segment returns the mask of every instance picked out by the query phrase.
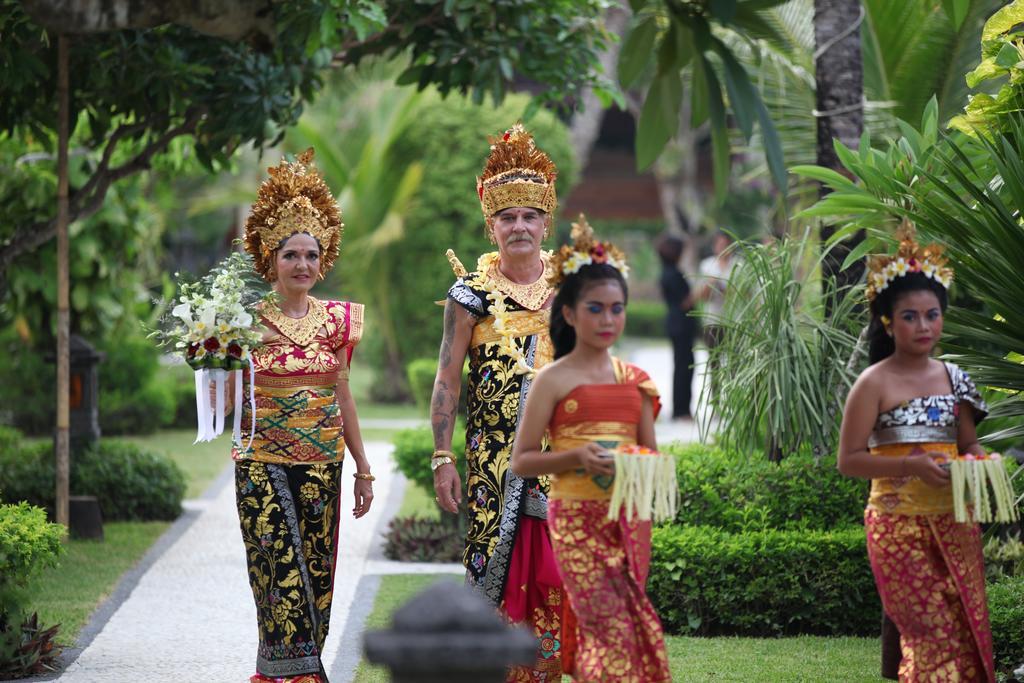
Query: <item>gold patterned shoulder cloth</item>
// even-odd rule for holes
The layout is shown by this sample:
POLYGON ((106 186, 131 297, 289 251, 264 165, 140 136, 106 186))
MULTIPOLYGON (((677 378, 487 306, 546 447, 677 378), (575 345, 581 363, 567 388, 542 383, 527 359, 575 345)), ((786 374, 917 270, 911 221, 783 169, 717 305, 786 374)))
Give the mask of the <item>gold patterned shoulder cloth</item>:
POLYGON ((351 347, 358 344, 363 334, 364 324, 364 305, 357 303, 351 303, 347 305, 349 309, 348 313, 346 345, 351 347))
POLYGON ((301 318, 292 318, 284 314, 277 305, 270 303, 263 305, 260 312, 265 321, 272 325, 276 330, 299 346, 307 346, 324 326, 328 319, 327 307, 320 301, 313 297, 308 297, 308 309, 306 315, 301 318))

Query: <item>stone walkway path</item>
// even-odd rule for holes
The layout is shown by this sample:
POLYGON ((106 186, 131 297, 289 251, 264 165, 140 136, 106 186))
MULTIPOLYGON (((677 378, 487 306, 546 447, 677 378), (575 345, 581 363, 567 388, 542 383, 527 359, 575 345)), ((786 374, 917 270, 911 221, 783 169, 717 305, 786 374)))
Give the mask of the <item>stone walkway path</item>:
MULTIPOLYGON (((254 672, 256 641, 254 607, 248 583, 234 503, 234 484, 228 467, 203 498, 186 502, 186 511, 134 570, 125 575, 109 599, 99 608, 81 634, 77 647, 65 653, 66 670, 60 675, 34 680, 57 680, 67 683, 125 683, 199 680, 240 683, 254 672)), ((388 443, 368 442, 367 455, 376 478, 376 502, 363 520, 342 517, 341 544, 330 634, 325 649, 324 664, 333 683, 351 681, 360 658, 362 627, 372 606, 382 575, 400 573, 463 573, 460 565, 398 563, 385 560, 382 551, 382 533, 400 506, 407 482, 394 468, 388 443)), ((629 350, 629 359, 646 369, 669 401, 671 392, 671 360, 666 347, 645 346, 629 350)), ((657 428, 660 443, 698 438, 694 422, 681 423, 659 420, 657 428)), ((341 510, 351 510, 352 486, 346 486, 341 510)), ((400 429, 408 425, 397 422, 373 426, 400 429)))

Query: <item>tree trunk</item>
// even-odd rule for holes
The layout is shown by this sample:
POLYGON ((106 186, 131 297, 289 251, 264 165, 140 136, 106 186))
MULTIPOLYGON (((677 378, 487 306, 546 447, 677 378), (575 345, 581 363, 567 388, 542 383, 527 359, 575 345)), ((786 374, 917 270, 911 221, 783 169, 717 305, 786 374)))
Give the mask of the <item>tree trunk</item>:
POLYGON ((57 205, 57 347, 56 354, 57 376, 57 400, 55 440, 55 469, 56 491, 55 516, 58 524, 69 527, 70 421, 70 312, 69 287, 68 165, 69 127, 70 108, 69 95, 68 37, 61 35, 58 39, 58 180, 57 205))
MULTIPOLYGON (((865 16, 859 0, 815 0, 814 4, 817 140, 817 164, 845 174, 834 148, 833 139, 837 139, 849 147, 856 147, 863 130, 863 76, 860 23, 865 16)), ((863 262, 857 263, 842 271, 842 265, 847 255, 864 237, 860 233, 837 246, 830 252, 823 265, 823 279, 833 276, 840 287, 857 284, 865 271, 863 262)), ((823 245, 835 233, 835 225, 821 226, 821 238, 823 245)), ((831 301, 827 301, 826 310, 831 312, 831 301)), ((822 186, 822 196, 828 191, 822 186)))
MULTIPOLYGON (((581 109, 573 116, 570 127, 570 140, 580 172, 585 170, 593 146, 599 135, 600 127, 604 117, 604 109, 592 88, 587 87, 581 98, 581 109)), ((600 55, 599 60, 604 73, 614 79, 622 42, 625 36, 631 14, 627 5, 609 7, 605 16, 605 26, 609 33, 619 38, 609 43, 606 50, 600 55)))

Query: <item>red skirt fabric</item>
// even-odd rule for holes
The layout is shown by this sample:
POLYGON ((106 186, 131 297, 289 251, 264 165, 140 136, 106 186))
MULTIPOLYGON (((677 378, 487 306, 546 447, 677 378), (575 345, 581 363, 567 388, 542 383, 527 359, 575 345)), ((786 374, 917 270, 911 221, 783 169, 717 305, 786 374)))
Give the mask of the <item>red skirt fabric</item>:
POLYGON ((976 524, 958 524, 950 514, 912 515, 886 514, 870 509, 865 514, 868 555, 885 611, 900 630, 902 658, 899 670, 899 681, 995 681, 992 641, 987 608, 980 530, 976 524))
POLYGON ((671 677, 660 620, 645 592, 650 556, 651 523, 647 522, 607 519, 607 500, 549 500, 548 513, 552 542, 563 581, 566 597, 575 616, 576 626, 574 630, 575 650, 572 666, 574 680, 590 683, 602 682, 631 683, 670 683, 671 677))
POLYGON ((547 522, 533 517, 523 516, 514 545, 503 600, 503 611, 511 622, 529 624, 539 640, 539 650, 533 667, 512 667, 509 674, 508 681, 559 683, 562 674, 561 633, 562 589, 559 573, 552 549, 547 522))

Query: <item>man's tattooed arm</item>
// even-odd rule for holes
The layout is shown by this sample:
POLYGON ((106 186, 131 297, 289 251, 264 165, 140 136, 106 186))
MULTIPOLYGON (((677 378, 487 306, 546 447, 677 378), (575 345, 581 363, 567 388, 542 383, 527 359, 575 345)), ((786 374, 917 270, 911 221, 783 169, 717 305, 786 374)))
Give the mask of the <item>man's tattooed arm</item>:
POLYGON ((431 403, 431 419, 435 450, 450 450, 461 386, 462 368, 469 346, 474 320, 470 314, 453 301, 448 300, 445 305, 443 335, 439 355, 438 369, 434 384, 431 403))

